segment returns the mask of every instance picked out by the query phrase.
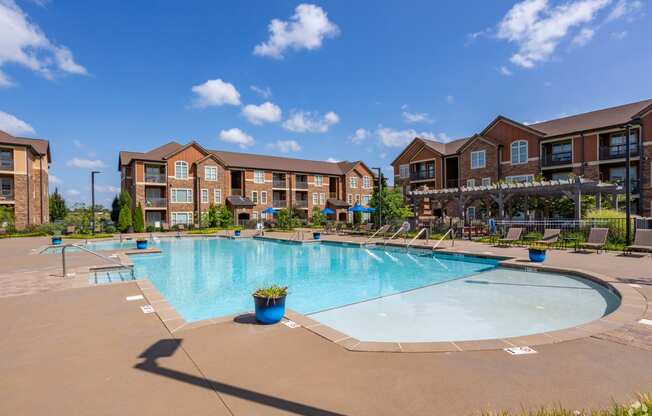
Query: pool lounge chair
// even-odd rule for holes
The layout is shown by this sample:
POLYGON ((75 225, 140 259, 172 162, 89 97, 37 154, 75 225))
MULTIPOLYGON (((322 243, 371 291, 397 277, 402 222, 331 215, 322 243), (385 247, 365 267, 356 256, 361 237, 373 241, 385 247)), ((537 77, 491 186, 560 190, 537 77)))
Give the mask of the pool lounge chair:
POLYGON ((497 245, 509 245, 518 241, 521 239, 522 231, 523 233, 523 228, 517 227, 513 227, 508 229, 507 235, 503 238, 499 239, 497 245))
POLYGON ((605 245, 606 245, 609 232, 609 228, 592 228, 588 237, 587 241, 577 245, 581 248, 585 248, 596 249, 596 252, 599 252, 600 250, 604 250, 605 245))
POLYGON ((648 252, 652 253, 652 229, 637 229, 635 236, 634 244, 627 246, 625 249, 626 254, 636 251, 648 252))
POLYGON ((560 229, 545 229, 544 231, 544 235, 542 239, 535 242, 535 244, 543 245, 547 245, 549 246, 557 243, 558 242, 560 237, 561 231, 560 229))

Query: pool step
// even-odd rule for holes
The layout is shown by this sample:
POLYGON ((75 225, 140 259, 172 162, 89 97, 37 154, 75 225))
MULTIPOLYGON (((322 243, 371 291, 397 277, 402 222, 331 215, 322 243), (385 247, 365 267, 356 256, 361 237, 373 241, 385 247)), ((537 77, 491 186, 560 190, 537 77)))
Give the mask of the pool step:
POLYGON ((116 282, 121 282, 126 281, 135 280, 130 271, 123 269, 105 269, 103 270, 97 270, 92 273, 89 277, 89 283, 94 284, 106 284, 116 282))

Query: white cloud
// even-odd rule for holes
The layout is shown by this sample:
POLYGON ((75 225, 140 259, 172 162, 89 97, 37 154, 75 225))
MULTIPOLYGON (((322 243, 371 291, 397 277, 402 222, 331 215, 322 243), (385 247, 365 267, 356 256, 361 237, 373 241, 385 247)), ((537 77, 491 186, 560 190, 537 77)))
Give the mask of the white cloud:
POLYGON ((240 105, 240 94, 233 85, 233 84, 225 82, 221 79, 216 79, 212 80, 209 80, 202 84, 198 85, 192 87, 192 91, 197 95, 193 103, 198 107, 204 108, 209 106, 234 105, 240 105))
POLYGON ((502 75, 505 76, 509 76, 513 75, 513 73, 510 69, 505 66, 502 66, 498 68, 498 72, 502 75))
MULTIPOLYGON (((19 6, 12 0, 2 0, 0 4, 0 66, 9 63, 17 64, 39 73, 47 78, 53 78, 57 72, 86 75, 88 70, 75 62, 72 53, 68 48, 52 43, 38 25, 31 21, 19 6)), ((8 86, 13 85, 6 75, 0 72, 0 86, 8 86)))
POLYGON ((330 157, 325 161, 332 163, 337 163, 341 161, 332 157, 330 157))
POLYGON ((447 95, 446 98, 446 102, 450 104, 453 104, 455 101, 455 97, 452 95, 447 95))
POLYGON ((419 138, 433 139, 443 143, 451 141, 451 138, 445 133, 434 134, 433 132, 427 131, 418 132, 413 129, 397 130, 380 126, 376 131, 376 134, 381 144, 387 147, 403 147, 410 143, 414 138, 421 137, 419 138))
POLYGON ((538 63, 548 60, 554 53, 558 45, 574 27, 587 24, 594 20, 598 12, 609 4, 611 0, 574 0, 555 6, 550 6, 547 0, 523 0, 513 6, 498 25, 497 38, 514 43, 518 46, 518 51, 512 55, 510 59, 512 63, 525 68, 532 68, 538 63))
POLYGON ((445 133, 440 133, 435 136, 437 140, 443 143, 446 143, 451 141, 452 139, 445 133))
POLYGON ((573 38, 572 43, 577 46, 583 46, 587 44, 593 37, 595 33, 596 32, 592 29, 586 27, 581 29, 579 33, 573 38))
POLYGON ((69 189, 65 192, 69 195, 74 196, 78 196, 82 193, 79 190, 75 189, 69 189))
POLYGON ((408 123, 431 123, 434 121, 429 117, 428 113, 412 113, 407 111, 403 111, 402 114, 404 121, 408 123))
POLYGON ((273 19, 268 27, 270 35, 268 40, 255 46, 254 51, 254 55, 273 57, 271 58, 282 59, 284 52, 288 49, 298 50, 303 49, 311 50, 320 48, 324 39, 328 37, 333 37, 339 35, 339 27, 329 20, 327 14, 321 7, 310 4, 300 4, 295 8, 295 13, 288 22, 277 19, 273 19))
POLYGON ((623 17, 628 16, 642 9, 643 5, 642 1, 636 0, 619 0, 613 8, 605 20, 608 22, 619 19, 623 17))
POLYGON ((1 130, 12 135, 23 135, 34 134, 35 132, 34 128, 23 120, 19 119, 13 115, 0 111, 0 130, 1 130))
POLYGON ((74 158, 66 162, 67 166, 85 169, 95 169, 102 168, 106 166, 104 162, 97 159, 95 160, 78 158, 74 158))
POLYGON ((616 32, 612 32, 610 35, 611 38, 617 40, 621 40, 625 38, 627 36, 628 32, 626 30, 624 31, 616 32))
POLYGON ((259 87, 255 85, 251 85, 250 88, 253 91, 257 93, 260 97, 264 99, 268 99, 272 97, 272 92, 270 88, 268 87, 259 87))
POLYGON ((222 130, 219 134, 220 140, 231 143, 238 144, 242 148, 250 147, 254 145, 255 141, 252 136, 247 134, 238 128, 232 128, 228 130, 222 130))
POLYGON ((116 193, 120 192, 120 188, 114 186, 108 185, 95 185, 95 188, 97 192, 104 193, 116 193))
POLYGON ((354 143, 359 143, 365 140, 370 136, 370 132, 367 130, 363 128, 358 128, 351 137, 351 141, 354 143))
POLYGON ((82 148, 83 146, 82 142, 79 140, 75 140, 77 139, 73 140, 73 145, 77 148, 82 148))
POLYGON ((282 114, 280 107, 270 102, 266 102, 260 105, 247 105, 242 109, 242 113, 247 119, 247 120, 253 124, 259 125, 264 123, 268 123, 280 121, 282 114))
POLYGON ((283 124, 283 128, 290 131, 301 133, 305 132, 320 133, 327 132, 332 125, 339 123, 340 119, 338 115, 331 111, 325 114, 323 118, 317 113, 301 111, 294 111, 291 115, 283 124))
POLYGON ((49 184, 54 185, 58 185, 63 183, 63 182, 59 177, 50 174, 48 177, 48 180, 49 184))
POLYGON ((293 140, 281 140, 267 145, 268 148, 276 150, 283 153, 296 152, 301 151, 301 147, 297 141, 293 140))

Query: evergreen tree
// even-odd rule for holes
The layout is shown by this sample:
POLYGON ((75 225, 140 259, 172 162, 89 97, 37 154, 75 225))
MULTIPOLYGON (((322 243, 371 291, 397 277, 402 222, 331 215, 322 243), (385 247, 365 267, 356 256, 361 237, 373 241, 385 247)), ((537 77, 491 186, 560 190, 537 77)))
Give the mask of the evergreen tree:
POLYGON ((59 193, 56 187, 54 192, 49 198, 49 211, 50 221, 55 221, 64 220, 68 212, 64 198, 59 193))
POLYGON ((121 205, 120 199, 117 194, 112 201, 111 211, 111 215, 110 217, 112 221, 116 224, 117 224, 119 217, 121 205))
POLYGON ((221 204, 216 207, 217 211, 217 227, 227 227, 233 223, 233 217, 230 211, 225 205, 221 204))
POLYGON ((144 223, 143 211, 140 202, 139 202, 134 212, 133 221, 134 232, 140 233, 144 232, 145 228, 144 223))
POLYGON ((219 211, 218 207, 214 204, 210 204, 207 215, 207 221, 208 227, 214 228, 219 226, 219 211))
POLYGON ((127 205, 123 205, 120 210, 118 222, 118 228, 120 232, 128 232, 132 225, 132 219, 131 210, 127 205))
POLYGON ((124 191, 122 191, 119 196, 120 203, 120 207, 121 209, 123 206, 127 206, 130 210, 132 207, 132 199, 128 192, 124 191))
POLYGON ((312 224, 315 226, 319 226, 323 225, 326 220, 326 215, 322 213, 320 207, 316 206, 314 207, 313 207, 311 219, 312 219, 312 224))

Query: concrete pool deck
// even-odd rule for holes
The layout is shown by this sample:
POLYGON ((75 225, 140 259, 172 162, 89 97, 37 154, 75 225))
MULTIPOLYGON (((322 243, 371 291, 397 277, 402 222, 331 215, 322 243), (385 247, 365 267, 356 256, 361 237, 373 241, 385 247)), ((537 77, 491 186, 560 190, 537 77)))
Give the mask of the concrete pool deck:
MULTIPOLYGON (((31 250, 47 243, 46 238, 0 240, 0 326, 3 332, 0 351, 0 414, 229 414, 242 415, 293 414, 357 415, 438 414, 472 414, 483 409, 501 409, 560 405, 572 408, 609 406, 612 400, 629 401, 635 393, 652 391, 652 326, 631 322, 615 330, 563 342, 537 346, 537 355, 512 356, 501 350, 399 354, 380 352, 352 352, 304 328, 291 328, 284 325, 262 326, 252 324, 249 316, 198 327, 189 327, 170 333, 156 313, 144 314, 140 308, 147 301, 125 301, 126 297, 143 293, 135 282, 90 287, 82 272, 97 261, 81 253, 70 253, 71 264, 80 274, 73 278, 60 278, 60 255, 32 255, 31 250)), ((646 299, 645 319, 652 319, 652 259, 648 257, 623 257, 615 253, 585 254, 554 250, 548 254, 547 266, 591 271, 632 289, 646 299)), ((525 248, 498 248, 466 241, 456 241, 454 249, 446 243, 446 250, 523 258, 527 257, 525 248)), ((365 239, 346 236, 323 236, 327 239, 358 242, 365 239)))

